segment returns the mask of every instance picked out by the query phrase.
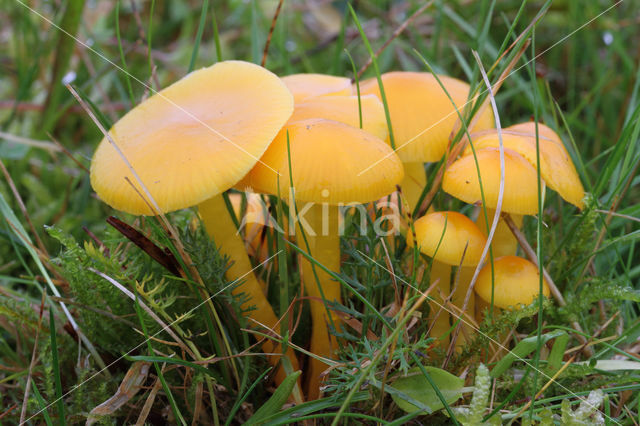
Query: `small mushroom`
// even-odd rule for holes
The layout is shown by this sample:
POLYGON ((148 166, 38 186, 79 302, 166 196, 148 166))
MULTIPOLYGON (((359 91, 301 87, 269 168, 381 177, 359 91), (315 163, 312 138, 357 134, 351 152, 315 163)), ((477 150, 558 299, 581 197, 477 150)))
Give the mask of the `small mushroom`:
MULTIPOLYGON (((492 303, 496 308, 514 310, 520 305, 529 305, 538 298, 540 291, 540 277, 538 268, 528 260, 515 256, 504 256, 494 260, 493 281, 490 263, 483 267, 478 276, 474 291, 479 297, 478 309, 481 311, 492 303)), ((550 294, 550 287, 543 277, 543 295, 547 298, 550 294)))
MULTIPOLYGON (((390 116, 396 152, 404 164, 405 178, 401 184, 402 190, 411 210, 414 209, 426 185, 426 175, 423 163, 440 161, 447 149, 450 135, 459 119, 449 95, 463 116, 464 107, 467 103, 470 89, 468 84, 460 80, 446 76, 438 77, 448 92, 445 92, 432 74, 421 72, 389 72, 381 76, 390 116)), ((479 131, 492 128, 494 124, 492 111, 487 108, 478 119, 473 129, 479 131)), ((377 79, 373 78, 360 83, 362 95, 373 94, 382 99, 377 79)))
MULTIPOLYGON (((562 198, 582 209, 583 207, 584 189, 580 181, 574 166, 559 136, 551 129, 543 124, 538 123, 538 134, 540 157, 540 170, 541 178, 549 188, 558 192, 562 198)), ((535 122, 527 122, 505 128, 502 132, 503 147, 522 155, 536 170, 537 164, 535 122)), ((495 256, 515 255, 517 247, 517 241, 501 218, 492 243, 495 256)), ((489 147, 497 148, 499 144, 499 138, 496 129, 481 132, 472 138, 474 147, 478 152, 489 147)), ((503 210, 511 215, 517 227, 522 227, 523 216, 505 209, 503 210)), ((483 208, 476 222, 486 235, 486 223, 483 208)), ((494 212, 490 204, 486 204, 488 217, 492 219, 494 212)), ((470 145, 462 155, 473 158, 470 145)), ((537 174, 533 179, 534 185, 537 180, 537 174)), ((534 200, 537 204, 537 195, 534 200)))
MULTIPOLYGON (((552 129, 538 122, 538 137, 540 157, 540 171, 541 177, 549 188, 557 192, 563 199, 581 209, 585 206, 583 200, 585 192, 573 163, 559 136, 552 129)), ((503 146, 522 155, 533 167, 537 169, 536 137, 535 122, 525 122, 508 127, 502 130, 503 146)), ((497 129, 482 132, 478 138, 473 138, 474 148, 478 150, 488 147, 499 147, 499 139, 497 129)), ((470 155, 472 149, 468 146, 463 155, 470 155)))
MULTIPOLYGON (((242 240, 238 234, 221 195, 238 181, 254 166, 293 111, 293 96, 279 78, 262 67, 242 61, 226 61, 195 71, 141 103, 118 121, 109 132, 118 150, 105 137, 97 148, 91 166, 91 184, 101 199, 113 208, 135 215, 154 215, 150 200, 144 198, 145 190, 138 181, 138 176, 162 213, 197 206, 208 233, 232 262, 226 274, 228 281, 242 279, 243 283, 232 290, 234 294, 244 293, 248 297, 242 308, 256 307, 246 313, 253 321, 248 324, 256 328, 256 322, 270 329, 278 329, 278 321, 254 273, 242 240), (123 159, 124 155, 131 167, 123 159)), ((283 348, 267 339, 262 347, 266 353, 281 353, 283 348)), ((293 368, 297 370, 297 359, 290 349, 287 354, 293 368)), ((269 361, 275 365, 279 364, 280 356, 269 355, 269 361)), ((284 379, 284 371, 280 368, 275 379, 279 382, 284 379)))
MULTIPOLYGON (((308 241, 311 256, 331 271, 340 272, 340 238, 339 229, 340 205, 358 204, 373 201, 394 191, 403 176, 402 163, 385 142, 362 130, 331 120, 316 119, 293 122, 284 127, 261 159, 242 181, 259 192, 279 195, 284 199, 291 199, 293 191, 300 216, 297 220, 297 228, 303 227, 308 241), (378 167, 361 172, 368 166, 375 163, 378 167), (277 177, 270 169, 279 170, 279 189, 277 177), (291 180, 289 170, 289 152, 291 161, 291 180)), ((332 358, 338 342, 329 333, 328 322, 339 328, 340 318, 328 309, 322 301, 341 303, 340 285, 320 268, 314 268, 319 280, 317 286, 311 263, 305 259, 301 263, 306 292, 309 296, 312 320, 311 352, 322 357, 332 358)), ((328 366, 324 363, 312 357, 307 382, 307 395, 310 400, 318 397, 322 371, 328 366)), ((297 241, 301 249, 306 249, 303 239, 298 236, 297 241)))
MULTIPOLYGON (((414 222, 416 244, 422 253, 433 258, 431 269, 431 283, 439 279, 439 284, 432 294, 435 301, 431 306, 429 317, 430 322, 435 321, 432 327, 431 335, 445 343, 450 339, 442 337, 450 331, 452 326, 458 319, 458 313, 454 311, 453 319, 440 294, 448 297, 452 292, 451 267, 460 265, 459 280, 452 296, 452 304, 462 310, 466 295, 474 270, 480 259, 486 240, 484 236, 475 224, 467 217, 459 213, 451 211, 429 213, 421 217, 414 222)), ((460 314, 470 313, 467 319, 463 318, 462 327, 463 334, 459 336, 457 343, 458 348, 462 345, 465 339, 465 335, 470 336, 473 328, 468 325, 469 319, 474 317, 474 297, 470 297, 466 310, 460 314)), ((413 246, 414 242, 410 232, 408 238, 408 245, 413 246)))
MULTIPOLYGON (((495 259, 493 265, 493 275, 491 264, 487 264, 480 272, 475 285, 476 299, 476 316, 480 322, 483 313, 490 308, 493 301, 494 310, 513 310, 522 305, 529 305, 539 298, 540 290, 540 277, 538 268, 528 260, 515 256, 508 255, 495 259)), ((547 282, 543 277, 542 294, 547 298, 550 294, 550 289, 547 282)), ((493 337, 499 344, 503 343, 507 336, 506 334, 493 337)), ((498 346, 497 350, 492 350, 493 355, 504 353, 504 348, 498 346)))

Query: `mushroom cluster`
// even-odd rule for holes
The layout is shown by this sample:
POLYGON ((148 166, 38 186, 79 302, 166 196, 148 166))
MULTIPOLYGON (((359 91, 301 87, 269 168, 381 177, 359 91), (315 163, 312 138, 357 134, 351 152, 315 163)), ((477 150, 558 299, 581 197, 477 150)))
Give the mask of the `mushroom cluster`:
MULTIPOLYGON (((336 309, 342 302, 341 288, 328 271, 340 273, 340 230, 342 206, 361 205, 394 194, 395 199, 403 198, 413 212, 426 189, 425 162, 436 162, 449 155, 452 136, 458 130, 471 94, 469 84, 449 77, 415 72, 390 72, 377 79, 363 81, 357 91, 348 78, 316 74, 297 74, 280 78, 260 66, 240 61, 226 61, 195 71, 147 99, 120 119, 98 146, 91 165, 91 183, 98 196, 112 208, 135 215, 156 215, 195 206, 210 237, 231 262, 225 280, 238 283, 231 292, 243 295, 243 307, 251 327, 272 336, 261 343, 269 362, 276 367, 275 382, 281 383, 286 374, 281 362, 284 357, 295 372, 300 362, 290 346, 285 349, 278 343, 279 320, 266 296, 264 285, 256 276, 251 259, 267 260, 273 249, 264 245, 263 230, 274 224, 260 194, 280 197, 296 220, 289 223, 288 234, 307 256, 299 256, 303 288, 309 300, 312 323, 308 364, 304 384, 307 399, 320 397, 323 372, 337 352, 341 321, 336 309), (231 215, 241 216, 241 195, 230 192, 231 210, 222 195, 231 188, 241 191, 252 190, 239 231, 231 215), (400 185, 402 197, 395 192, 400 185)), ((471 278, 487 242, 486 220, 480 215, 476 223, 457 211, 431 212, 414 221, 414 233, 407 233, 407 244, 417 247, 431 264, 431 282, 439 281, 430 308, 431 336, 448 344, 452 327, 463 318, 458 346, 471 337, 475 298, 469 298, 471 278)), ((539 124, 537 138, 532 124, 526 123, 502 130, 505 161, 505 187, 502 211, 512 214, 519 225, 524 215, 537 213, 537 145, 540 152, 540 167, 543 183, 580 208, 584 191, 560 138, 550 129, 539 124)), ((500 175, 498 143, 491 109, 483 108, 466 127, 476 152, 466 151, 445 171, 442 189, 467 203, 479 203, 481 183, 488 216, 496 208, 500 175)), ((493 265, 485 266, 475 287, 478 300, 502 308, 532 301, 539 290, 521 277, 533 267, 514 255, 518 246, 505 225, 501 223, 492 244, 498 258, 493 265), (505 288, 526 285, 519 300, 505 288), (483 280, 487 266, 497 268, 493 281, 483 280)))

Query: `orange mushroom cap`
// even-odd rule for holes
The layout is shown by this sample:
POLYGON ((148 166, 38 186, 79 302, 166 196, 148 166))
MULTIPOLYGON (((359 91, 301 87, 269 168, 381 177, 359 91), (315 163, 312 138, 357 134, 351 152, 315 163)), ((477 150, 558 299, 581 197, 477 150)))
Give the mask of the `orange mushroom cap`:
MULTIPOLYGON (((277 76, 262 67, 242 61, 226 61, 193 72, 149 98, 122 117, 108 132, 145 185, 163 213, 198 204, 228 189, 241 179, 257 162, 293 111, 293 99, 291 93, 277 76)), ((102 200, 114 208, 128 213, 149 215, 154 213, 139 193, 144 193, 137 180, 112 144, 105 137, 94 154, 90 172, 91 184, 102 200), (138 189, 139 194, 125 179, 126 178, 138 189)))
MULTIPOLYGON (((562 198, 581 209, 585 206, 583 200, 585 192, 570 156, 556 133, 548 127, 539 123, 538 134, 540 157, 540 169, 541 177, 550 188, 558 193, 562 198)), ((503 146, 519 153, 536 168, 537 164, 535 122, 527 122, 505 128, 502 132, 503 146)), ((476 150, 488 147, 499 147, 499 139, 497 129, 482 132, 478 137, 473 137, 473 143, 476 150)), ((472 151, 469 145, 463 155, 470 155, 472 151)))
MULTIPOLYGON (((470 87, 467 83, 447 76, 438 76, 447 91, 446 93, 432 74, 420 72, 388 72, 381 77, 390 114, 396 150, 402 162, 432 162, 439 161, 446 151, 450 134, 459 119, 449 95, 462 115, 468 99, 470 87)), ((476 132, 494 127, 493 115, 490 108, 485 108, 473 129, 476 132)), ((381 98, 377 79, 373 78, 361 83, 361 94, 374 94, 381 98)))
MULTIPOLYGON (((457 266, 462 262, 462 266, 476 266, 480 260, 486 242, 486 238, 474 222, 462 214, 451 211, 429 213, 421 217, 414 222, 414 226, 417 243, 421 252, 440 262, 457 266)), ((408 245, 413 246, 414 242, 410 232, 407 240, 408 245)))
MULTIPOLYGON (((516 152, 505 148, 504 152, 505 164, 505 180, 502 210, 509 213, 522 214, 536 214, 538 210, 538 197, 537 174, 532 165, 516 152)), ((442 186, 443 190, 457 198, 471 204, 482 202, 479 179, 474 156, 470 155, 462 157, 448 167, 444 175, 442 186)), ((498 148, 486 148, 476 151, 476 155, 487 207, 495 209, 497 205, 500 185, 500 156, 498 148)))
POLYGON ((292 175, 295 188, 295 200, 307 202, 322 202, 330 204, 349 203, 361 203, 373 201, 394 191, 404 174, 401 162, 386 143, 365 131, 331 120, 315 119, 300 121, 286 125, 280 132, 262 158, 237 187, 252 187, 258 192, 278 195, 278 173, 279 171, 280 196, 285 199, 289 196, 290 187, 289 158, 287 147, 287 134, 289 141, 292 175), (377 164, 374 169, 368 168, 373 163, 377 164))
POLYGON ((359 101, 358 96, 350 96, 335 95, 331 96, 322 96, 309 98, 295 105, 293 114, 289 120, 290 123, 307 119, 313 119, 318 118, 334 120, 351 126, 356 128, 360 128, 360 111, 362 114, 362 129, 374 135, 383 140, 386 140, 388 136, 388 128, 383 105, 378 98, 372 95, 367 95, 361 96, 359 101))
POLYGON ((280 78, 294 96, 294 101, 297 103, 316 96, 333 95, 352 95, 351 83, 349 78, 322 74, 306 73, 294 74, 280 78))
MULTIPOLYGON (((493 302, 495 306, 503 309, 515 307, 520 304, 529 305, 538 297, 540 288, 540 278, 538 268, 528 260, 515 256, 505 256, 494 260, 494 277, 493 302)), ((491 303, 492 295, 492 278, 491 265, 487 264, 480 272, 475 287, 476 294, 486 303, 491 303)), ((547 298, 550 294, 549 284, 543 279, 542 293, 547 298)))

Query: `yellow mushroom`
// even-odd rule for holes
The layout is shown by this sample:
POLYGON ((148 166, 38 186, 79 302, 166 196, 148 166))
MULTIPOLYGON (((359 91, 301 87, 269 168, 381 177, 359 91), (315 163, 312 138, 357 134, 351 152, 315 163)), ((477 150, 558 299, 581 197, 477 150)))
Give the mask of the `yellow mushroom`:
MULTIPOLYGON (((515 309, 520 305, 528 305, 537 300, 540 293, 540 277, 538 268, 528 260, 515 256, 504 256, 494 260, 494 285, 492 290, 492 276, 490 263, 482 268, 478 276, 474 291, 479 297, 481 308, 489 307, 492 301, 494 306, 501 309, 515 309)), ((550 287, 543 277, 543 295, 547 298, 550 294, 550 287)))
MULTIPOLYGON (((417 72, 389 72, 381 76, 390 116, 396 152, 404 164, 405 178, 401 184, 402 190, 411 210, 414 209, 426 185, 426 176, 423 163, 440 161, 447 149, 450 135, 459 119, 450 99, 432 74, 417 72)), ((468 83, 446 76, 438 76, 449 95, 462 115, 470 90, 468 83)), ((479 131, 492 128, 494 124, 492 112, 488 107, 482 113, 472 130, 479 131)), ((377 79, 373 78, 360 83, 362 95, 373 94, 381 98, 377 79)))
MULTIPOLYGON (((300 217, 297 224, 298 229, 305 223, 309 225, 304 230, 308 240, 311 256, 331 271, 340 272, 340 242, 339 227, 340 205, 370 202, 394 191, 403 176, 402 163, 385 142, 362 130, 331 120, 314 119, 290 123, 282 129, 261 160, 242 181, 259 192, 279 195, 284 199, 291 199, 292 185, 300 217), (287 148, 287 134, 289 141, 292 182, 289 173, 289 154, 287 148), (379 163, 375 169, 361 173, 369 164, 379 163), (272 169, 280 172, 278 189, 278 178, 272 169)), ((315 268, 319 281, 317 286, 310 261, 302 260, 302 270, 306 290, 311 299, 310 305, 313 324, 311 339, 311 351, 319 356, 332 358, 337 345, 335 339, 330 337, 327 325, 331 322, 337 327, 340 322, 338 316, 333 313, 327 318, 327 308, 322 302, 322 295, 327 302, 341 302, 340 285, 319 267, 315 268)), ((326 364, 311 358, 308 376, 307 395, 310 400, 319 397, 320 374, 326 368, 326 364)), ((305 249, 303 239, 297 236, 298 246, 305 249)))
MULTIPOLYGON (((262 67, 241 61, 226 61, 193 72, 148 99, 122 117, 110 130, 111 137, 151 195, 160 211, 165 213, 197 205, 206 229, 224 254, 231 258, 232 263, 225 276, 230 281, 241 278, 244 283, 232 290, 234 294, 243 293, 248 297, 242 308, 256 307, 247 314, 252 320, 249 325, 264 331, 264 327, 277 330, 277 319, 254 274, 243 243, 227 210, 221 194, 235 184, 254 166, 293 111, 293 96, 279 78, 262 67)), ((149 206, 150 201, 141 198, 146 192, 113 145, 105 137, 98 147, 91 163, 91 184, 101 199, 115 209, 138 215, 151 215, 155 212, 149 206)), ((280 353, 283 348, 267 339, 262 347, 266 353, 280 353)), ((295 371, 298 364, 294 354, 291 350, 286 353, 295 371)), ((268 356, 273 365, 279 364, 280 356, 268 356)), ((279 368, 276 381, 284 380, 284 370, 279 368)))
POLYGON ((281 78, 283 82, 292 93, 296 104, 310 98, 328 95, 339 95, 346 96, 352 94, 351 82, 349 78, 322 74, 305 73, 295 74, 287 76, 281 78))
MULTIPOLYGON (((432 326, 432 337, 441 338, 445 344, 450 338, 442 338, 462 314, 462 328, 463 334, 459 336, 457 347, 461 346, 465 340, 465 335, 469 336, 473 330, 469 325, 469 318, 474 318, 474 297, 470 297, 466 311, 469 315, 447 308, 440 294, 446 297, 452 293, 451 266, 460 266, 458 285, 452 295, 452 304, 461 309, 475 268, 479 261, 487 240, 476 225, 467 217, 457 212, 448 211, 429 213, 416 220, 414 224, 417 245, 422 253, 433 258, 431 273, 431 283, 439 279, 439 283, 432 295, 435 301, 431 306, 429 317, 430 322, 435 321, 432 326), (452 319, 451 310, 455 314, 452 319)), ((409 232, 408 245, 413 246, 413 238, 409 232)))
MULTIPOLYGON (((574 166, 559 136, 551 129, 543 124, 538 123, 540 160, 540 174, 542 179, 549 188, 558 192, 562 198, 582 209, 583 207, 584 190, 574 166)), ((537 166, 535 126, 534 121, 511 126, 502 130, 503 147, 521 154, 536 170, 537 166)), ((503 220, 499 221, 492 243, 495 256, 515 255, 517 247, 517 241, 503 220)), ((472 138, 475 150, 481 150, 488 147, 498 148, 499 144, 499 139, 496 129, 481 132, 472 138)), ((486 233, 486 224, 482 208, 476 224, 486 233)), ((523 218, 521 214, 510 214, 518 228, 522 226, 523 218)), ((489 218, 493 218, 494 212, 488 203, 487 213, 489 218)), ((471 147, 468 146, 463 155, 472 157, 471 147)), ((538 182, 536 176, 533 182, 538 182)))
POLYGON ((383 105, 378 98, 372 95, 365 95, 360 97, 354 96, 334 95, 332 96, 321 96, 308 98, 295 105, 294 111, 289 121, 292 122, 317 118, 328 119, 341 122, 349 125, 353 127, 360 128, 360 111, 362 114, 362 129, 370 133, 383 140, 387 139, 388 135, 388 129, 383 105))
MULTIPOLYGON (((492 300, 494 311, 503 309, 508 310, 516 309, 521 305, 528 305, 536 301, 540 293, 540 277, 538 268, 528 260, 515 256, 504 256, 494 260, 493 273, 493 280, 491 264, 487 264, 480 272, 475 285, 476 299, 476 310, 479 321, 483 312, 491 307, 492 300)), ((543 277, 542 293, 545 297, 549 297, 550 289, 547 282, 543 277)), ((502 345, 507 336, 506 334, 493 337, 498 345, 502 345)), ((491 353, 504 353, 503 347, 499 347, 491 353)))
MULTIPOLYGON (((573 163, 559 136, 552 130, 543 124, 538 123, 538 135, 540 158, 540 171, 541 177, 549 188, 557 192, 565 200, 581 209, 584 207, 583 200, 585 192, 573 163)), ((503 146, 520 154, 537 169, 536 140, 535 122, 527 122, 508 127, 502 130, 503 146)), ((491 130, 481 133, 479 137, 472 139, 476 150, 488 147, 499 147, 499 141, 497 130, 491 130)), ((463 155, 470 155, 472 150, 468 146, 463 155)))

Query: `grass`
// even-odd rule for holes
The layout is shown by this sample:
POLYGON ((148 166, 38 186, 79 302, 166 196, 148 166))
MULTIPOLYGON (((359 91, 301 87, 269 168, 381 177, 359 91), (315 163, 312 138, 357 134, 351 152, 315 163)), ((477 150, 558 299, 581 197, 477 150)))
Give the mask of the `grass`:
MULTIPOLYGON (((435 71, 467 80, 484 98, 486 86, 472 51, 476 51, 493 87, 504 72, 507 76, 495 97, 503 127, 535 118, 559 130, 589 196, 583 213, 548 190, 540 219, 526 217, 523 233, 566 299, 566 307, 540 300, 531 307, 482 322, 476 337, 446 363, 447 355, 428 334, 427 309, 418 291, 429 288, 429 261, 407 247, 402 237, 384 243, 376 236, 371 218, 362 234, 355 216, 346 216, 342 271, 328 271, 306 254, 304 241, 292 242, 269 230, 264 236, 274 261, 260 266, 260 258, 253 259, 275 312, 287 318, 278 333, 305 358, 309 335, 309 308, 300 293, 299 256, 307 256, 319 271, 330 272, 343 288, 344 306, 331 306, 349 317, 351 325, 338 332, 343 346, 322 399, 283 407, 285 388, 276 390, 255 338, 271 338, 247 323, 224 275, 228 263, 188 209, 167 216, 180 241, 169 239, 164 221, 116 213, 93 196, 87 172, 91 156, 103 135, 60 80, 74 71, 73 87, 103 125, 108 126, 150 94, 193 70, 227 58, 260 62, 278 1, 170 2, 30 2, 29 6, 87 44, 79 45, 16 0, 0 0, 0 158, 7 172, 0 185, 0 423, 81 423, 124 384, 143 383, 126 391, 126 404, 117 408, 107 403, 103 423, 255 423, 282 424, 307 421, 322 424, 447 424, 471 403, 476 369, 482 361, 491 372, 490 407, 481 407, 485 422, 538 422, 551 412, 557 425, 595 389, 602 389, 606 398, 598 403, 607 424, 637 424, 640 407, 640 378, 636 365, 601 363, 612 360, 640 361, 640 255, 636 244, 640 235, 640 65, 638 18, 633 2, 526 1, 434 2, 396 37, 393 33, 424 3, 416 1, 333 1, 314 7, 304 2, 284 2, 272 35, 266 66, 279 75, 301 72, 328 72, 351 77, 386 41, 391 40, 359 81, 390 70, 435 71), (180 276, 167 270, 104 221, 113 214, 145 235, 186 272, 180 276), (423 401, 413 400, 419 411, 405 413, 394 398, 412 398, 398 379, 415 367, 424 378, 419 390, 441 402, 444 409, 431 410, 423 401), (445 364, 448 372, 466 379, 461 398, 449 403, 442 391, 450 385, 424 369, 445 364), (489 339, 513 331, 509 346, 517 356, 486 357, 489 339), (101 272, 135 295, 134 299, 90 270, 101 272), (578 336, 583 335, 593 355, 587 356, 578 336), (96 52, 127 72, 120 71, 96 52)), ((438 210, 456 210, 471 216, 474 209, 437 189, 439 163, 427 166, 430 186, 425 194, 438 210)), ((285 204, 272 196, 270 202, 280 223, 289 213, 285 204)))

